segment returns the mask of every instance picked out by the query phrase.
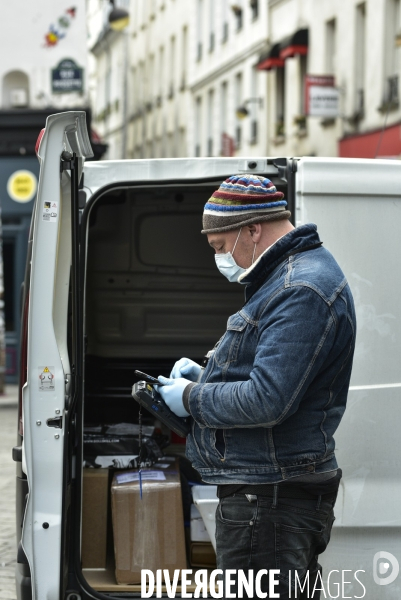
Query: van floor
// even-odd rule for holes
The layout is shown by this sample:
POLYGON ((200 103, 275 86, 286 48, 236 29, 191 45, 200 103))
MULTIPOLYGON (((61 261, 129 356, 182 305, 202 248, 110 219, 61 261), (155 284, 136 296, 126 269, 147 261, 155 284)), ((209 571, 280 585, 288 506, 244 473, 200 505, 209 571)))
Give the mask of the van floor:
MULTIPOLYGON (((104 592, 119 592, 124 593, 128 592, 135 593, 141 592, 141 584, 117 584, 115 579, 114 570, 114 565, 111 559, 106 569, 83 569, 82 572, 87 582, 95 591, 104 592)), ((196 587, 194 583, 186 587, 188 592, 194 592, 196 587)), ((181 595, 181 585, 177 585, 177 593, 181 595)), ((166 587, 162 585, 162 592, 167 593, 166 587)), ((193 568, 193 574, 199 569, 193 568)), ((212 569, 208 569, 209 575, 212 569)))

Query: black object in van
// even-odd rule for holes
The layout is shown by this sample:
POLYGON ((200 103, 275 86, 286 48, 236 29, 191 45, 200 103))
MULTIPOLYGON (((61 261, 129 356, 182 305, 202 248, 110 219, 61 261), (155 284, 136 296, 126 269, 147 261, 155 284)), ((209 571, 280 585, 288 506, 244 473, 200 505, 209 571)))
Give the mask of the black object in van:
MULTIPOLYGON (((109 426, 95 426, 85 428, 83 439, 84 467, 105 468, 111 467, 119 469, 138 467, 139 445, 139 428, 137 424, 123 423, 109 426)), ((142 459, 149 467, 163 456, 161 447, 165 445, 166 439, 163 435, 153 439, 154 427, 144 426, 142 438, 142 459)))

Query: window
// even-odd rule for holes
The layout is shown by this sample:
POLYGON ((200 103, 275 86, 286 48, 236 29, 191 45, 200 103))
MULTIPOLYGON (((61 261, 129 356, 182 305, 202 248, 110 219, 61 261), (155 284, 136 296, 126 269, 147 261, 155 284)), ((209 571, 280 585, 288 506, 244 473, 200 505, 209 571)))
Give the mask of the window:
POLYGON ((300 80, 299 78, 300 86, 300 116, 305 115, 305 81, 307 73, 307 55, 300 55, 299 58, 299 74, 300 80))
POLYGON ((252 13, 252 19, 253 21, 257 19, 259 15, 259 1, 257 0, 250 0, 250 5, 252 13))
POLYGON ((228 98, 228 86, 227 82, 223 82, 221 86, 221 100, 220 104, 221 112, 220 116, 221 138, 221 155, 225 156, 223 147, 224 143, 224 140, 227 135, 227 120, 228 98))
POLYGON ((3 108, 20 108, 28 106, 29 102, 29 79, 27 74, 21 71, 16 70, 7 73, 3 79, 3 108))
POLYGON ((222 0, 222 43, 225 43, 228 39, 229 30, 228 21, 228 0, 222 0))
POLYGON ((387 0, 386 20, 385 51, 384 60, 385 58, 385 74, 383 108, 387 109, 392 108, 397 108, 399 103, 399 79, 398 75, 400 67, 400 49, 396 44, 396 37, 399 32, 400 10, 400 0, 387 0))
MULTIPOLYGON (((235 78, 235 108, 238 109, 242 104, 242 73, 238 73, 235 78)), ((235 144, 237 149, 241 148, 242 134, 242 124, 241 119, 237 118, 236 123, 236 127, 235 144)))
POLYGON ((335 66, 336 44, 336 19, 332 19, 326 22, 326 56, 325 61, 326 73, 331 75, 335 73, 335 66))
POLYGON ((174 87, 175 65, 175 47, 176 45, 175 40, 175 36, 172 36, 170 42, 170 80, 168 94, 168 99, 172 99, 174 95, 174 87))
POLYGON ((148 86, 147 101, 151 107, 154 100, 155 92, 155 61, 153 53, 149 58, 149 63, 148 82, 148 86))
POLYGON ((187 70, 188 43, 188 30, 186 26, 184 26, 182 32, 182 43, 181 74, 181 80, 180 91, 184 91, 186 86, 187 70))
POLYGON ((197 0, 197 61, 200 61, 202 58, 202 52, 203 30, 203 0, 197 0))
POLYGON ((250 125, 250 145, 258 143, 258 128, 257 117, 259 108, 258 95, 258 72, 256 68, 253 68, 251 74, 251 100, 253 100, 249 103, 250 125))
POLYGON ((130 94, 129 93, 130 105, 130 110, 131 114, 135 114, 137 102, 137 92, 138 94, 137 85, 137 71, 135 66, 131 70, 131 76, 132 90, 130 94))
POLYGON ((213 52, 215 44, 215 4, 214 0, 209 0, 209 52, 213 52))
POLYGON ((362 118, 364 114, 365 86, 366 64, 366 6, 364 2, 356 7, 356 31, 355 64, 355 116, 358 118, 362 118))
POLYGON ((236 21, 236 30, 237 32, 241 30, 243 25, 243 10, 240 4, 232 4, 232 9, 234 13, 236 21))
POLYGON ((207 138, 207 152, 208 156, 213 156, 213 133, 214 129, 213 127, 214 105, 214 90, 209 90, 208 97, 208 107, 207 138))
POLYGON ((157 105, 160 106, 162 102, 163 93, 164 89, 164 78, 165 74, 164 63, 164 48, 162 45, 159 50, 159 91, 157 101, 157 105))
POLYGON ((276 137, 280 137, 285 135, 285 67, 278 67, 276 70, 276 132, 275 130, 276 137))
POLYGON ((200 97, 196 98, 195 111, 195 156, 200 158, 201 154, 201 139, 202 125, 201 121, 202 115, 202 101, 200 97))

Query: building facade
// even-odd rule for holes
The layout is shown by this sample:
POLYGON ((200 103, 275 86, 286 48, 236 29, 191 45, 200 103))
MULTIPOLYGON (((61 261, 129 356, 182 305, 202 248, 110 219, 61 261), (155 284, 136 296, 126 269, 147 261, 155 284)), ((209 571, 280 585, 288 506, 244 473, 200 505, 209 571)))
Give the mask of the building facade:
POLYGON ((88 0, 88 21, 90 25, 90 48, 95 60, 92 64, 93 80, 93 104, 96 127, 109 145, 108 158, 122 158, 242 155, 266 152, 266 117, 267 113, 266 90, 266 73, 256 69, 259 55, 267 47, 267 4, 258 0, 239 0, 233 4, 228 0, 137 0, 131 3, 122 0, 117 4, 130 12, 130 22, 126 30, 116 33, 110 29, 106 18, 111 6, 106 2, 99 4, 98 0, 88 0))
POLYGON ((260 54, 266 49, 268 42, 268 4, 259 0, 241 0, 234 2, 227 0, 196 0, 192 13, 191 28, 192 32, 191 65, 189 80, 189 85, 191 96, 191 125, 188 130, 189 148, 192 156, 208 156, 261 155, 267 153, 267 77, 265 72, 256 68, 260 54))
POLYGON ((399 0, 157 0, 115 1, 130 12, 130 23, 125 31, 117 33, 110 30, 106 19, 111 6, 107 0, 88 0, 89 22, 97 32, 90 36, 93 59, 93 92, 96 126, 109 142, 109 158, 136 157, 213 156, 231 155, 396 156, 401 155, 399 88, 401 29, 399 0))
POLYGON ((268 72, 268 110, 269 154, 295 155, 379 157, 401 155, 400 132, 401 111, 399 106, 400 38, 400 0, 297 0, 269 0, 269 33, 270 49, 258 67, 268 72), (338 94, 338 106, 337 117, 308 116, 308 86, 304 83, 314 75, 319 84, 332 80, 338 94))
POLYGON ((107 2, 100 3, 96 0, 88 0, 90 30, 89 43, 91 52, 95 59, 93 63, 93 106, 96 128, 109 145, 108 158, 137 158, 185 156, 189 154, 187 139, 187 129, 189 120, 189 101, 188 74, 190 67, 190 25, 192 0, 138 0, 134 2, 121 1, 117 4, 130 12, 129 25, 123 31, 115 32, 109 26, 107 18, 111 7, 107 2))

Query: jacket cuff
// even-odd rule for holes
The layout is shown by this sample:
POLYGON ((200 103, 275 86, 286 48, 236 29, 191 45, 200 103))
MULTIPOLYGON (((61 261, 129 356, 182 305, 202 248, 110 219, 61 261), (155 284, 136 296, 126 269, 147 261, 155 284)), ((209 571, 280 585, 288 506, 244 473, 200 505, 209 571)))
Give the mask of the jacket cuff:
POLYGON ((198 385, 195 383, 190 383, 184 388, 183 395, 183 404, 186 411, 190 414, 191 414, 189 406, 189 396, 192 389, 195 385, 198 385))

